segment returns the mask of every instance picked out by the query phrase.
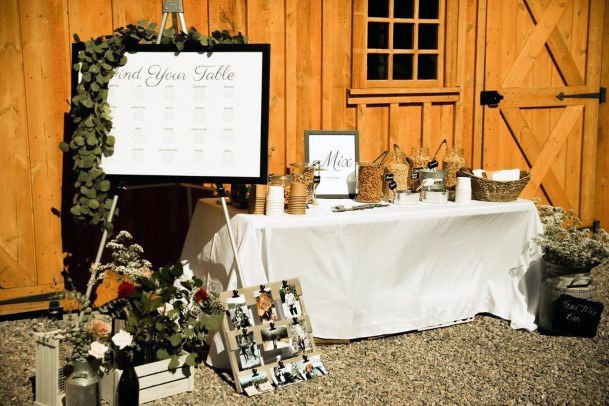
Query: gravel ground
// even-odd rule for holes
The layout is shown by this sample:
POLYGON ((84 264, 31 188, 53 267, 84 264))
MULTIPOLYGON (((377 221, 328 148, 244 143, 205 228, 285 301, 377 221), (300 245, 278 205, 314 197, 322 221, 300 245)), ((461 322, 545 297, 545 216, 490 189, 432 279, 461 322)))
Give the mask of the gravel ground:
MULTIPOLYGON (((552 405, 569 404, 576 405, 609 405, 609 318, 605 309, 596 338, 557 337, 510 329, 508 322, 491 316, 479 315, 472 322, 445 328, 360 341, 345 345, 317 346, 329 374, 322 378, 278 389, 274 392, 250 398, 235 393, 231 374, 201 365, 195 370, 195 392, 182 394, 154 402, 149 405, 292 404, 433 404, 552 405)), ((20 320, 0 321, 0 342, 4 348, 0 362, 0 405, 14 405, 33 404, 32 384, 35 374, 35 348, 32 332, 49 330, 52 326, 51 321, 41 318, 29 318, 20 320)), ((609 267, 593 270, 592 275, 599 285, 600 295, 597 299, 609 307, 609 267)))

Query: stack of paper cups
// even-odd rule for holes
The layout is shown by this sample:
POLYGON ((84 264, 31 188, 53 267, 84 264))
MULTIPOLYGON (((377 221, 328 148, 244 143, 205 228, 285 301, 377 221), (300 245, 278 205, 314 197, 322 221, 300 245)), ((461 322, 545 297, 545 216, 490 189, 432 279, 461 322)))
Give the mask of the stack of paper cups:
POLYGON ((457 180, 455 192, 455 203, 466 203, 471 201, 471 178, 467 177, 457 177, 457 180))
POLYGON ((268 190, 266 202, 266 216, 274 216, 283 214, 284 210, 284 187, 280 185, 268 186, 268 190))

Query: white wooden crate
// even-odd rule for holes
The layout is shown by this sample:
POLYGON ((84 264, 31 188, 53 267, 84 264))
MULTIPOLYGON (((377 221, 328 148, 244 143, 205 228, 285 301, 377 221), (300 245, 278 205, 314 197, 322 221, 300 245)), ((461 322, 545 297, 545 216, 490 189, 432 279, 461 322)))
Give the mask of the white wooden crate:
MULTIPOLYGON (((169 359, 134 367, 139 379, 140 391, 139 400, 140 404, 170 396, 180 393, 193 391, 194 387, 194 371, 193 367, 183 365, 187 355, 185 354, 180 357, 180 365, 173 373, 168 370, 169 359)), ((101 387, 101 393, 102 399, 113 405, 115 392, 123 370, 115 369, 102 378, 101 387)))
POLYGON ((68 344, 60 336, 60 330, 56 330, 51 332, 41 333, 35 333, 36 347, 36 381, 35 400, 34 404, 37 406, 58 406, 63 405, 63 400, 65 396, 65 368, 67 364, 66 357, 68 349, 68 344))

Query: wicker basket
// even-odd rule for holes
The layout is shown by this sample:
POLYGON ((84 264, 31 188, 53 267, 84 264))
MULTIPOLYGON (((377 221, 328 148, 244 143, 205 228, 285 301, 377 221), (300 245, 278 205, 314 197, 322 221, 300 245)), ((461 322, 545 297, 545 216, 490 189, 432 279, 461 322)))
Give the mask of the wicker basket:
POLYGON ((497 181, 475 176, 469 168, 460 168, 458 175, 471 178, 472 190, 472 199, 481 201, 502 202, 512 201, 516 200, 531 178, 531 173, 524 171, 520 171, 520 180, 510 181, 497 181))

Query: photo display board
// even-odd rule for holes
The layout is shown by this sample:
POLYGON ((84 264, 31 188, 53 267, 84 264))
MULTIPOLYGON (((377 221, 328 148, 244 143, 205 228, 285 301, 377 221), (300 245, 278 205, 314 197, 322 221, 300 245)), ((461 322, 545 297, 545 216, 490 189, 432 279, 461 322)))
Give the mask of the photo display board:
POLYGON ((185 49, 177 54, 173 46, 147 45, 131 47, 126 54, 127 63, 116 70, 109 84, 108 97, 113 125, 111 133, 116 138, 114 154, 102 160, 101 166, 108 177, 140 182, 177 181, 235 183, 267 183, 267 161, 270 44, 242 45, 218 45, 210 52, 201 47, 185 49))
POLYGON ((243 392, 250 396, 273 390, 280 387, 302 382, 324 376, 328 373, 315 346, 310 321, 303 301, 300 282, 297 278, 224 292, 220 296, 224 304, 226 313, 220 331, 229 358, 237 392, 243 392))

